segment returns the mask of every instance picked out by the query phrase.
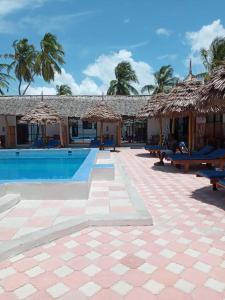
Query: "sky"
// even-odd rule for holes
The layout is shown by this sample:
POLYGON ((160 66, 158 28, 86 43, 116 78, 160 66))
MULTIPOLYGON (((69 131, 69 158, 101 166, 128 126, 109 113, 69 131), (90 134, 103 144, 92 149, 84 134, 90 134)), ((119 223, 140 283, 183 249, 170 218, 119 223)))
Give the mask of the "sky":
MULTIPOLYGON (((68 84, 71 88, 74 95, 84 94, 89 95, 106 93, 110 80, 114 79, 114 69, 118 63, 125 60, 130 62, 137 74, 140 83, 135 87, 140 91, 145 84, 154 84, 154 73, 163 65, 172 65, 175 75, 184 78, 188 72, 189 59, 192 58, 193 68, 194 73, 202 72, 203 68, 199 54, 199 50, 203 47, 208 48, 213 39, 219 36, 225 36, 225 0, 219 0, 93 0, 0 0, 0 53, 12 53, 12 42, 25 37, 38 48, 42 37, 47 31, 56 35, 58 40, 63 46, 65 53, 65 63, 62 68, 62 73, 55 76, 55 81, 49 84, 36 77, 27 94, 56 94, 55 85, 68 84)), ((8 93, 17 94, 18 83, 14 80, 8 93)))

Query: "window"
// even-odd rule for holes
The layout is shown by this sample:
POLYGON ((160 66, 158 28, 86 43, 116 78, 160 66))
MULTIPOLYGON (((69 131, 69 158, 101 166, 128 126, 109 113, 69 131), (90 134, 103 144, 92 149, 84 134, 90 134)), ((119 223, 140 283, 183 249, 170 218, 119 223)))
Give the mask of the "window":
POLYGON ((92 123, 87 121, 83 121, 83 129, 92 129, 92 123))

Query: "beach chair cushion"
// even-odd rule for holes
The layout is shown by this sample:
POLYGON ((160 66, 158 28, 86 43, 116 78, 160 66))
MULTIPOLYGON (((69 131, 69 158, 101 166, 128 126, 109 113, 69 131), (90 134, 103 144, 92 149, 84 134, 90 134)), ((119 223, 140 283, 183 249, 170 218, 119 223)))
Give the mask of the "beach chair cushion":
POLYGON ((221 179, 225 178, 225 170, 218 171, 216 170, 205 170, 201 171, 198 171, 197 174, 198 176, 207 178, 211 180, 212 179, 221 179))
POLYGON ((190 161, 194 160, 205 161, 211 160, 220 159, 225 157, 225 149, 220 148, 218 149, 213 151, 208 154, 204 155, 200 154, 201 155, 196 154, 190 155, 186 155, 172 156, 170 157, 172 161, 190 161))

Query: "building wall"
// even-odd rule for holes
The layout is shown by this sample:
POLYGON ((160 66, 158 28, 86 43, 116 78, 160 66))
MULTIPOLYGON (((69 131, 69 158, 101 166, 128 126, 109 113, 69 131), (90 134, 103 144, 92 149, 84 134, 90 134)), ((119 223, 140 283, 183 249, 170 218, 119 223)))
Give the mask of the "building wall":
MULTIPOLYGON (((160 135, 160 129, 159 120, 154 118, 148 118, 147 123, 147 138, 149 142, 152 138, 152 136, 160 135)), ((163 119, 162 122, 162 130, 164 134, 167 129, 168 134, 169 132, 170 119, 163 119)))

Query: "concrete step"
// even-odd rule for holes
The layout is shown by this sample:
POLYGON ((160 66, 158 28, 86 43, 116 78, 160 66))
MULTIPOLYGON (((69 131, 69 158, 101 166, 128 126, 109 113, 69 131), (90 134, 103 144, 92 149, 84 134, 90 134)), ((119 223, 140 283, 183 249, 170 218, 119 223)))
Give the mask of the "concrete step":
POLYGON ((17 204, 21 199, 21 198, 20 194, 7 194, 3 196, 0 199, 0 213, 1 213, 9 209, 17 204))

